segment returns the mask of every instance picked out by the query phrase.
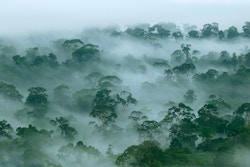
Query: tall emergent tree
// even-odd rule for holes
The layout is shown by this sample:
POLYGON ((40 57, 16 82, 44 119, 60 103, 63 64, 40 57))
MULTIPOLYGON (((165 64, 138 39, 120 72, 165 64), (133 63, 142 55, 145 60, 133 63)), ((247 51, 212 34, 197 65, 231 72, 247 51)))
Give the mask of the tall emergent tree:
POLYGON ((32 87, 27 90, 30 92, 27 98, 26 97, 26 101, 25 104, 32 107, 37 108, 46 108, 48 105, 49 104, 48 99, 48 95, 46 93, 46 89, 42 87, 32 87))

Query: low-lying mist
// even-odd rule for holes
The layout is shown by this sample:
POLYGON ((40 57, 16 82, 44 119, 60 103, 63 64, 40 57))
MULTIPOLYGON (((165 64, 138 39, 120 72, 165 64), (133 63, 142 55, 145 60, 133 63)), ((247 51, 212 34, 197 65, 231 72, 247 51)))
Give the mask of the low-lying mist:
POLYGON ((217 23, 205 24, 201 30, 196 27, 187 27, 183 30, 173 23, 161 23, 153 25, 146 24, 129 27, 123 31, 116 27, 87 29, 77 33, 45 33, 14 37, 0 37, 0 156, 0 166, 10 167, 14 166, 37 167, 99 166, 103 167, 118 166, 144 167, 151 166, 220 166, 245 167, 249 164, 247 156, 250 150, 250 116, 250 95, 248 91, 250 83, 250 65, 249 22, 245 23, 242 32, 233 26, 225 30, 220 30, 217 23))

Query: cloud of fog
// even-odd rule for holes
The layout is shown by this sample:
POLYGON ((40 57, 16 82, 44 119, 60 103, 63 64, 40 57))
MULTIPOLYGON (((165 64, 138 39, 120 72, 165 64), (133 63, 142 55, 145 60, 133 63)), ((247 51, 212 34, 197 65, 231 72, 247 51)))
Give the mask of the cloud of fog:
POLYGON ((199 2, 195 0, 187 1, 165 1, 159 0, 155 1, 151 0, 145 1, 116 1, 112 0, 100 1, 81 1, 77 0, 71 1, 66 0, 60 1, 41 1, 43 2, 27 0, 23 1, 11 0, 9 1, 1 1, 0 4, 1 32, 0 36, 18 34, 24 34, 30 32, 57 31, 59 30, 70 31, 79 31, 87 27, 91 27, 95 26, 104 27, 112 24, 116 25, 125 26, 133 24, 146 22, 153 23, 164 21, 165 22, 175 22, 179 24, 186 23, 197 24, 200 28, 204 23, 204 19, 208 22, 219 22, 223 28, 233 25, 239 26, 249 19, 246 14, 250 5, 247 0, 235 1, 205 1, 199 2))

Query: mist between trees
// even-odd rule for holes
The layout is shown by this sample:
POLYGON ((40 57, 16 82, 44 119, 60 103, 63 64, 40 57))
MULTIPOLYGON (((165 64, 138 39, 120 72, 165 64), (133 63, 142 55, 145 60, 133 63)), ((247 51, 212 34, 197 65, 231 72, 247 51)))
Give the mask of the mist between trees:
POLYGON ((222 31, 217 23, 205 24, 200 30, 194 25, 186 25, 181 28, 173 23, 161 23, 153 25, 143 24, 130 27, 125 30, 121 30, 117 27, 109 27, 105 29, 88 29, 80 33, 70 34, 48 34, 32 35, 25 37, 0 38, 0 166, 9 167, 17 166, 22 167, 56 167, 83 166, 90 167, 94 166, 151 167, 201 166, 210 167, 249 167, 250 131, 250 51, 249 47, 250 35, 250 22, 246 22, 239 31, 234 25, 222 31))

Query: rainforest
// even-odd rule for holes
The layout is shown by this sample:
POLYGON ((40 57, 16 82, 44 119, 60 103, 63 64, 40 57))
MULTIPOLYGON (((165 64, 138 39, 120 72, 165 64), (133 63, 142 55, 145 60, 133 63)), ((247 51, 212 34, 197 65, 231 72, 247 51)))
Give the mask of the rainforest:
POLYGON ((250 48, 250 22, 246 22, 239 28, 232 26, 222 30, 217 23, 207 23, 200 27, 188 24, 182 26, 171 22, 162 22, 154 24, 138 24, 123 28, 116 26, 112 26, 104 28, 91 28, 75 33, 41 33, 15 37, 0 37, 0 166, 5 167, 117 167, 246 167, 250 164, 250 48))

